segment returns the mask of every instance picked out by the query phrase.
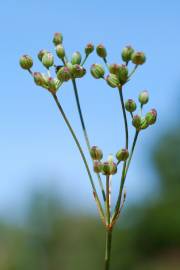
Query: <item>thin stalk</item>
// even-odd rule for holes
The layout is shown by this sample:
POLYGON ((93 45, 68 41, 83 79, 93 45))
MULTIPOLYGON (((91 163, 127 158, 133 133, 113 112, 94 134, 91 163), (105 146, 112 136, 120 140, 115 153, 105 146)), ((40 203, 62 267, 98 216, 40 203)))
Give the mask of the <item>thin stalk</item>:
POLYGON ((93 180, 88 164, 84 154, 81 146, 70 123, 69 122, 63 109, 56 95, 57 94, 52 94, 53 97, 60 112, 71 134, 78 148, 82 158, 88 174, 95 198, 100 214, 101 218, 105 219, 104 218, 104 212, 102 208, 101 203, 98 196, 93 180))
MULTIPOLYGON (((89 153, 90 153, 91 148, 89 139, 85 124, 82 113, 79 97, 76 83, 75 79, 72 79, 72 81, 75 97, 78 111, 79 115, 82 128, 85 140, 89 153)), ((104 202, 105 200, 106 202, 106 197, 102 181, 100 175, 101 174, 97 174, 99 184, 102 194, 104 202)))
POLYGON ((125 176, 126 178, 127 174, 131 161, 133 155, 134 149, 136 145, 139 133, 139 131, 136 131, 133 142, 129 157, 126 168, 125 176))
POLYGON ((105 268, 103 269, 108 270, 109 270, 110 264, 111 251, 112 235, 112 230, 106 230, 106 241, 105 256, 105 268))
POLYGON ((109 176, 108 174, 106 177, 106 218, 107 218, 106 222, 107 228, 110 224, 110 208, 109 193, 109 179, 110 181, 109 176))
POLYGON ((105 58, 103 58, 103 60, 108 70, 109 70, 109 65, 108 67, 107 59, 105 58))
POLYGON ((130 79, 135 72, 138 67, 138 65, 135 65, 135 66, 131 72, 128 77, 128 80, 130 80, 130 79))
POLYGON ((82 67, 85 63, 89 55, 86 55, 84 59, 81 64, 82 67))

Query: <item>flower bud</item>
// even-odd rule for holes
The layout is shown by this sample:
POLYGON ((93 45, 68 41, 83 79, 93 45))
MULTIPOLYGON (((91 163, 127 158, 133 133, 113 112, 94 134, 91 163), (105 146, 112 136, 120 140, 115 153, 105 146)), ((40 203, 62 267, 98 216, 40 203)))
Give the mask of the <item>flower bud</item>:
POLYGON ((34 80, 37 85, 39 86, 43 86, 44 84, 44 79, 43 75, 39 72, 34 72, 33 75, 34 80))
POLYGON ((93 166, 94 172, 96 173, 100 173, 102 169, 102 163, 99 161, 95 160, 93 166))
POLYGON ((93 160, 101 160, 103 156, 103 154, 101 150, 101 148, 100 150, 97 146, 93 146, 90 151, 90 154, 93 160))
POLYGON ((100 56, 102 58, 106 58, 107 54, 106 49, 102 44, 100 44, 96 47, 96 51, 99 57, 100 56))
POLYGON ((113 88, 119 87, 117 86, 120 85, 119 81, 116 75, 112 74, 110 74, 106 77, 106 81, 110 87, 111 86, 113 88))
POLYGON ((47 68, 51 67, 52 65, 53 67, 54 62, 54 58, 52 54, 50 53, 45 53, 42 58, 42 64, 47 68))
POLYGON ((55 93, 56 93, 57 87, 57 79, 51 78, 52 77, 48 78, 48 88, 50 92, 55 93))
POLYGON ((155 123, 157 119, 157 111, 155 109, 151 109, 150 112, 147 113, 145 117, 145 118, 149 125, 151 125, 155 123))
POLYGON ((44 54, 48 53, 48 51, 44 49, 43 49, 39 51, 38 56, 38 58, 41 62, 42 60, 42 59, 44 55, 44 54))
POLYGON ((100 64, 94 64, 91 66, 91 70, 90 70, 93 77, 97 79, 103 78, 105 73, 105 72, 103 68, 100 64))
POLYGON ((62 67, 62 69, 61 67, 57 73, 57 78, 62 82, 68 81, 71 77, 71 75, 70 71, 68 67, 62 67))
POLYGON ((116 157, 118 161, 126 161, 128 159, 129 155, 129 153, 127 149, 123 149, 119 150, 116 154, 116 157))
POLYGON ((125 107, 128 112, 134 112, 135 111, 137 106, 136 105, 135 101, 131 99, 128 99, 125 104, 125 107))
POLYGON ((28 70, 33 66, 33 61, 31 57, 27 55, 23 55, 22 57, 21 55, 20 62, 19 60, 20 65, 23 69, 28 70))
POLYGON ((146 57, 144 53, 142 52, 134 52, 131 57, 132 62, 137 65, 141 65, 145 63, 146 59, 146 57))
POLYGON ((112 74, 118 75, 119 73, 119 69, 120 65, 116 64, 112 64, 110 65, 109 66, 109 72, 112 74))
POLYGON ((86 56, 87 56, 93 52, 94 50, 94 45, 90 43, 88 43, 85 48, 85 52, 86 56))
POLYGON ((149 100, 149 96, 148 91, 144 90, 146 91, 142 91, 139 95, 139 101, 141 104, 142 105, 146 104, 149 100))
POLYGON ((63 37, 61 33, 55 33, 54 35, 53 42, 55 46, 60 45, 58 44, 62 44, 63 40, 63 37))
POLYGON ((128 77, 128 67, 127 69, 126 65, 120 65, 119 70, 118 77, 121 84, 123 84, 127 81, 128 77))
POLYGON ((81 54, 77 51, 78 52, 74 52, 71 59, 71 62, 74 66, 76 64, 80 64, 81 62, 81 54))
POLYGON ((111 164, 109 162, 106 162, 102 163, 102 173, 105 175, 111 175, 112 169, 111 164))
POLYGON ((62 59, 65 57, 65 51, 63 46, 61 45, 63 44, 58 44, 56 47, 56 53, 59 58, 62 59))
POLYGON ((142 130, 147 128, 149 125, 148 121, 144 118, 142 118, 141 121, 141 128, 142 130))
POLYGON ((138 130, 139 130, 141 126, 141 117, 139 115, 135 115, 133 116, 132 125, 138 130))
POLYGON ((110 162, 111 170, 111 175, 113 175, 117 173, 117 167, 116 163, 112 162, 111 164, 110 162))
POLYGON ((83 77, 86 73, 86 69, 81 66, 77 64, 73 65, 72 64, 71 74, 72 74, 74 78, 79 78, 83 77))
POLYGON ((134 51, 134 50, 131 46, 127 46, 124 48, 123 49, 121 54, 123 61, 128 62, 131 60, 131 57, 134 51))

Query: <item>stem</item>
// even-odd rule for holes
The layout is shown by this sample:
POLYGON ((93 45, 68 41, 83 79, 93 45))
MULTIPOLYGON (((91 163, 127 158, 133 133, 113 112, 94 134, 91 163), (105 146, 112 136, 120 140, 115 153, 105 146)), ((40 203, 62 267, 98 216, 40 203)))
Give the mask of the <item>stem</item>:
POLYGON ((131 77, 135 72, 138 67, 138 65, 135 65, 134 69, 132 70, 128 77, 128 79, 129 81, 131 77))
POLYGON ((105 58, 103 58, 103 60, 109 72, 109 65, 108 67, 107 59, 105 58))
MULTIPOLYGON (((86 143, 89 153, 90 153, 91 148, 89 139, 85 124, 82 113, 79 97, 76 83, 75 79, 72 79, 72 81, 75 97, 78 111, 79 115, 82 128, 84 136, 86 143)), ((105 200, 106 202, 106 197, 102 181, 100 175, 101 174, 97 174, 99 185, 100 186, 104 202, 105 200)))
POLYGON ((85 63, 89 55, 86 55, 84 59, 81 64, 82 67, 85 63))
POLYGON ((109 177, 107 174, 106 179, 106 216, 107 220, 106 221, 106 225, 109 226, 110 224, 110 211, 109 196, 109 177))
POLYGON ((84 154, 81 146, 77 138, 73 129, 70 124, 60 103, 56 95, 57 94, 52 94, 53 97, 60 112, 71 134, 78 148, 82 158, 88 174, 93 191, 93 193, 95 197, 96 202, 102 219, 102 216, 104 219, 104 213, 102 208, 101 203, 98 197, 97 193, 93 180, 88 164, 84 154))
POLYGON ((109 270, 110 264, 111 251, 112 235, 112 230, 106 230, 106 242, 105 257, 105 268, 104 268, 105 270, 109 270))
POLYGON ((134 150, 135 146, 136 145, 139 133, 139 131, 136 131, 133 142, 129 157, 127 164, 125 175, 126 178, 126 176, 130 165, 134 150))

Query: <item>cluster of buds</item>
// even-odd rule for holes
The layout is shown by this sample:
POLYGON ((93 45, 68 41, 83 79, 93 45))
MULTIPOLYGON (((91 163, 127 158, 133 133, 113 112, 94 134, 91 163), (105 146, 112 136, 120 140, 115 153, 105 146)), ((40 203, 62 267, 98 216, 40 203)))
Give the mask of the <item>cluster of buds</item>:
MULTIPOLYGON (((54 57, 52 53, 44 49, 40 50, 37 56, 39 60, 46 69, 47 73, 36 72, 32 72, 31 68, 33 67, 33 60, 31 56, 25 55, 21 56, 20 61, 20 66, 24 69, 30 72, 33 78, 36 85, 40 86, 46 89, 52 93, 52 94, 56 94, 59 88, 63 83, 73 79, 79 78, 83 77, 86 73, 86 69, 83 67, 84 61, 82 61, 81 53, 77 51, 73 53, 70 61, 69 62, 63 45, 63 37, 61 33, 55 33, 53 39, 54 44, 57 57, 62 61, 62 65, 55 65, 54 57), (55 68, 55 77, 51 77, 51 68, 55 68)), ((94 46, 90 43, 86 45, 84 50, 85 56, 85 60, 94 50, 94 46)))

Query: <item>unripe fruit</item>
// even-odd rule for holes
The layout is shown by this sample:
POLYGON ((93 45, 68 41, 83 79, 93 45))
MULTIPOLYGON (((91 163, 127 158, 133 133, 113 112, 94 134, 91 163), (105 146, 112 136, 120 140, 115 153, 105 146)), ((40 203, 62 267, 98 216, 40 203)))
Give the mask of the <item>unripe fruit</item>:
POLYGON ((48 53, 48 51, 44 49, 43 49, 39 51, 38 56, 38 58, 41 62, 42 60, 42 59, 44 55, 44 54, 48 53))
POLYGON ((133 118, 132 123, 134 127, 138 130, 141 128, 141 117, 138 115, 134 115, 133 118))
POLYGON ((44 84, 44 79, 43 75, 39 72, 34 72, 33 75, 34 80, 37 85, 39 86, 43 86, 44 84))
POLYGON ((91 70, 90 70, 93 77, 97 79, 103 78, 105 73, 105 72, 103 68, 100 64, 94 64, 91 66, 91 70))
POLYGON ((52 65, 53 67, 54 62, 54 58, 52 54, 50 53, 45 53, 42 58, 42 64, 47 68, 51 67, 52 65))
POLYGON ((100 173, 102 169, 102 163, 99 161, 95 160, 93 166, 94 172, 96 173, 100 173))
POLYGON ((63 44, 58 44, 56 47, 56 53, 59 58, 62 59, 65 57, 65 51, 63 46, 61 45, 63 44))
POLYGON ((131 60, 131 57, 134 51, 134 50, 131 46, 127 46, 124 48, 123 49, 121 54, 123 61, 128 62, 131 60))
POLYGON ((136 105, 135 101, 131 100, 133 99, 128 99, 125 104, 125 107, 128 112, 134 112, 135 111, 137 106, 136 105))
POLYGON ((48 88, 52 93, 56 93, 57 87, 57 80, 53 78, 49 77, 51 78, 48 78, 48 88))
POLYGON ((116 154, 116 157, 118 161, 126 161, 128 159, 129 155, 129 153, 127 149, 123 149, 119 150, 116 154))
POLYGON ((72 74, 74 78, 79 78, 83 77, 86 73, 86 69, 81 66, 77 64, 73 65, 72 64, 71 74, 72 74))
POLYGON ((117 167, 116 163, 112 162, 111 164, 110 162, 111 170, 111 175, 113 175, 117 173, 117 167))
POLYGON ((148 121, 144 118, 142 118, 141 121, 141 128, 142 130, 147 128, 149 125, 148 121))
POLYGON ((139 95, 139 102, 143 105, 147 103, 148 103, 149 99, 149 96, 148 91, 144 90, 146 91, 142 91, 139 95))
POLYGON ((57 73, 57 78, 62 82, 68 81, 71 77, 71 74, 69 69, 67 68, 69 67, 62 67, 62 69, 61 67, 57 73))
POLYGON ((115 88, 119 86, 120 84, 118 79, 116 75, 114 74, 110 74, 106 77, 106 81, 110 87, 111 86, 113 88, 115 88))
POLYGON ((119 73, 119 69, 120 65, 116 64, 112 64, 110 65, 109 66, 109 72, 112 74, 118 75, 119 73))
POLYGON ((94 45, 90 43, 88 43, 85 48, 85 54, 87 55, 91 54, 94 50, 94 45))
POLYGON ((155 109, 151 109, 151 111, 146 114, 145 118, 149 125, 151 125, 155 123, 157 119, 157 111, 155 109))
POLYGON ((101 148, 100 150, 97 146, 93 146, 90 151, 90 154, 93 160, 101 160, 103 156, 103 154, 101 150, 101 148))
POLYGON ((21 55, 20 62, 19 60, 20 65, 23 69, 28 70, 33 66, 33 61, 31 57, 27 55, 23 55, 22 57, 21 55))
POLYGON ((62 44, 63 40, 63 37, 61 33, 55 33, 54 35, 53 42, 56 47, 58 44, 62 44))
POLYGON ((96 51, 99 57, 100 56, 102 58, 106 58, 107 54, 106 49, 102 44, 100 44, 96 47, 96 51))
POLYGON ((71 59, 71 63, 74 65, 76 64, 80 64, 81 62, 81 54, 78 52, 74 52, 71 59))
POLYGON ((128 67, 127 69, 126 65, 120 65, 119 68, 118 77, 121 84, 125 84, 123 83, 127 82, 128 78, 128 67))
POLYGON ((146 59, 146 57, 144 53, 142 52, 134 52, 131 57, 132 62, 137 65, 141 65, 145 63, 146 59))
POLYGON ((105 175, 111 175, 112 170, 111 165, 109 162, 106 162, 102 163, 102 173, 105 175))

